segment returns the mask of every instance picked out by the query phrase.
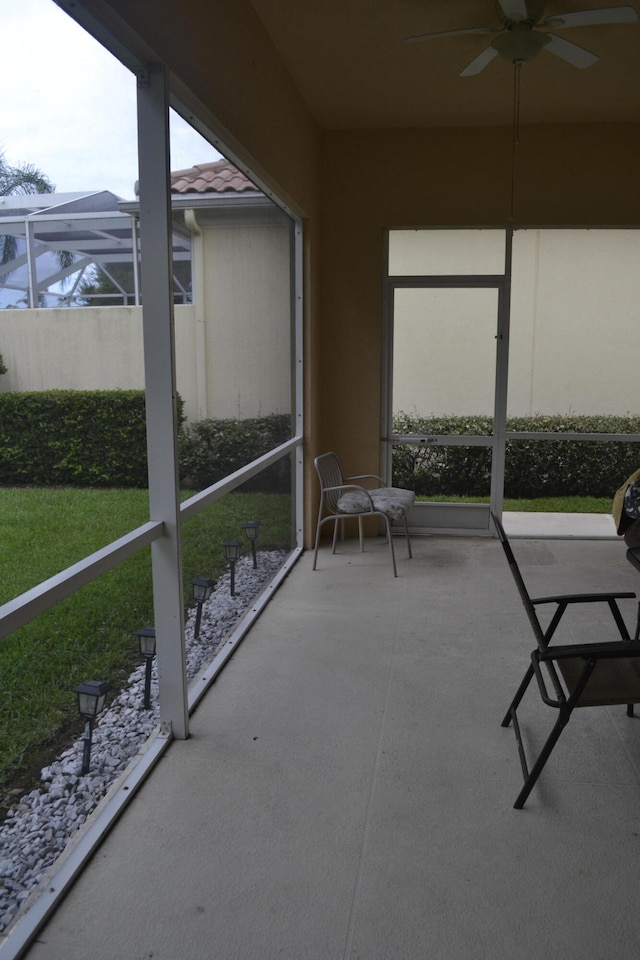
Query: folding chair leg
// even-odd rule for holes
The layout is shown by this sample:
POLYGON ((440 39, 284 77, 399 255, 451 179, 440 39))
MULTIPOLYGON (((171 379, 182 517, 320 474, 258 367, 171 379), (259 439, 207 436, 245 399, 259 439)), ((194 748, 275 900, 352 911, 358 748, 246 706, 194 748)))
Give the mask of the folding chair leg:
MULTIPOLYGON (((638 606, 636 625, 634 636, 634 641, 638 641, 640 638, 640 602, 638 606)), ((627 710, 626 712, 628 717, 634 717, 634 705, 635 704, 631 703, 627 705, 627 710)))
POLYGON ((515 720, 515 713, 534 675, 533 665, 529 665, 524 677, 501 723, 501 727, 508 727, 512 719, 515 720))
MULTIPOLYGON (((540 775, 552 751, 568 721, 572 711, 561 708, 558 718, 551 733, 530 772, 527 768, 523 747, 520 738, 518 742, 518 747, 525 777, 525 783, 514 804, 514 809, 522 809, 532 789, 540 775)), ((514 716, 515 725, 517 730, 517 720, 514 716)), ((517 736, 519 737, 519 729, 517 736)))

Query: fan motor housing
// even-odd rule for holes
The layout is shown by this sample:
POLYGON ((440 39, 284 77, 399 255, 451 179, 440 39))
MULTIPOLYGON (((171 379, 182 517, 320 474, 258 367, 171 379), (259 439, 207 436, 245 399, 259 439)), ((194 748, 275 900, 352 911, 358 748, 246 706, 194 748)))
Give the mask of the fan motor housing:
MULTIPOLYGON (((496 0, 496 5, 499 19, 505 26, 509 27, 514 24, 518 24, 523 23, 532 26, 539 22, 542 17, 544 6, 544 0, 526 0, 527 17, 524 20, 515 9, 512 14, 506 13, 504 7, 496 0)), ((508 8, 508 2, 503 5, 508 8)))
POLYGON ((528 24, 516 24, 505 32, 494 38, 490 45, 501 57, 509 62, 527 62, 535 57, 543 47, 549 43, 551 38, 546 34, 533 31, 528 24))

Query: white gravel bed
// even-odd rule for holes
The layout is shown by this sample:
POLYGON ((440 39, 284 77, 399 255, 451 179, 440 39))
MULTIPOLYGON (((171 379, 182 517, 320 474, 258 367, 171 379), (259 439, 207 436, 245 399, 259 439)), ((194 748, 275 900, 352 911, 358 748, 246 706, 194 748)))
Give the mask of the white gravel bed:
MULTIPOLYGON (((82 776, 83 738, 79 739, 41 772, 42 785, 20 798, 0 827, 0 932, 5 931, 36 886, 42 881, 73 835, 85 822, 112 785, 158 725, 157 682, 154 659, 151 689, 151 709, 143 708, 145 673, 144 661, 130 676, 127 685, 109 704, 96 723, 93 734, 90 772, 82 776)), ((286 551, 259 551, 257 569, 253 569, 252 557, 242 557, 235 566, 235 596, 231 597, 228 573, 218 580, 209 600, 203 605, 199 637, 194 641, 195 607, 189 613, 185 628, 187 655, 187 675, 189 682, 212 660, 216 650, 255 598, 270 581, 282 565, 287 555, 286 551)))

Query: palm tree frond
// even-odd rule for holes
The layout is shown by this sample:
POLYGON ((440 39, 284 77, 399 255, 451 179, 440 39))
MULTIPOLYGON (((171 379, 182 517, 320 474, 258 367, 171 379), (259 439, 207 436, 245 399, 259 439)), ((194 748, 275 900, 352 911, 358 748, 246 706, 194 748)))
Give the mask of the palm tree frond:
POLYGON ((55 186, 44 173, 32 164, 24 164, 13 166, 7 163, 4 153, 0 152, 0 196, 6 196, 19 194, 26 195, 49 193, 55 192, 55 186))

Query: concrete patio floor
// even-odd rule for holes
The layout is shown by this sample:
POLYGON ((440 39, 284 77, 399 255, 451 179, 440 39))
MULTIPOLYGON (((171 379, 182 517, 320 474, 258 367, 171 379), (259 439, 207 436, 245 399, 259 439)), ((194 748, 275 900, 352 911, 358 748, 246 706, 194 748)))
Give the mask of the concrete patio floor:
MULTIPOLYGON (((513 960, 561 957, 565 960, 637 960, 640 948, 640 718, 627 719, 624 708, 577 711, 522 812, 511 807, 522 782, 514 735, 499 723, 527 664, 533 639, 498 541, 488 538, 415 538, 412 562, 398 539, 398 578, 394 580, 383 540, 368 541, 363 556, 351 540, 333 558, 325 548, 313 573, 311 552, 304 555, 194 713, 189 741, 173 743, 26 955, 31 960, 276 960, 513 960)), ((516 540, 513 546, 533 595, 612 589, 640 591, 640 583, 619 540, 516 540)), ((617 637, 609 612, 590 607, 571 612, 559 634, 564 641, 617 637)), ((522 728, 529 747, 540 743, 554 719, 532 690, 526 701, 522 728)), ((628 624, 635 622, 635 601, 622 601, 628 624)))

